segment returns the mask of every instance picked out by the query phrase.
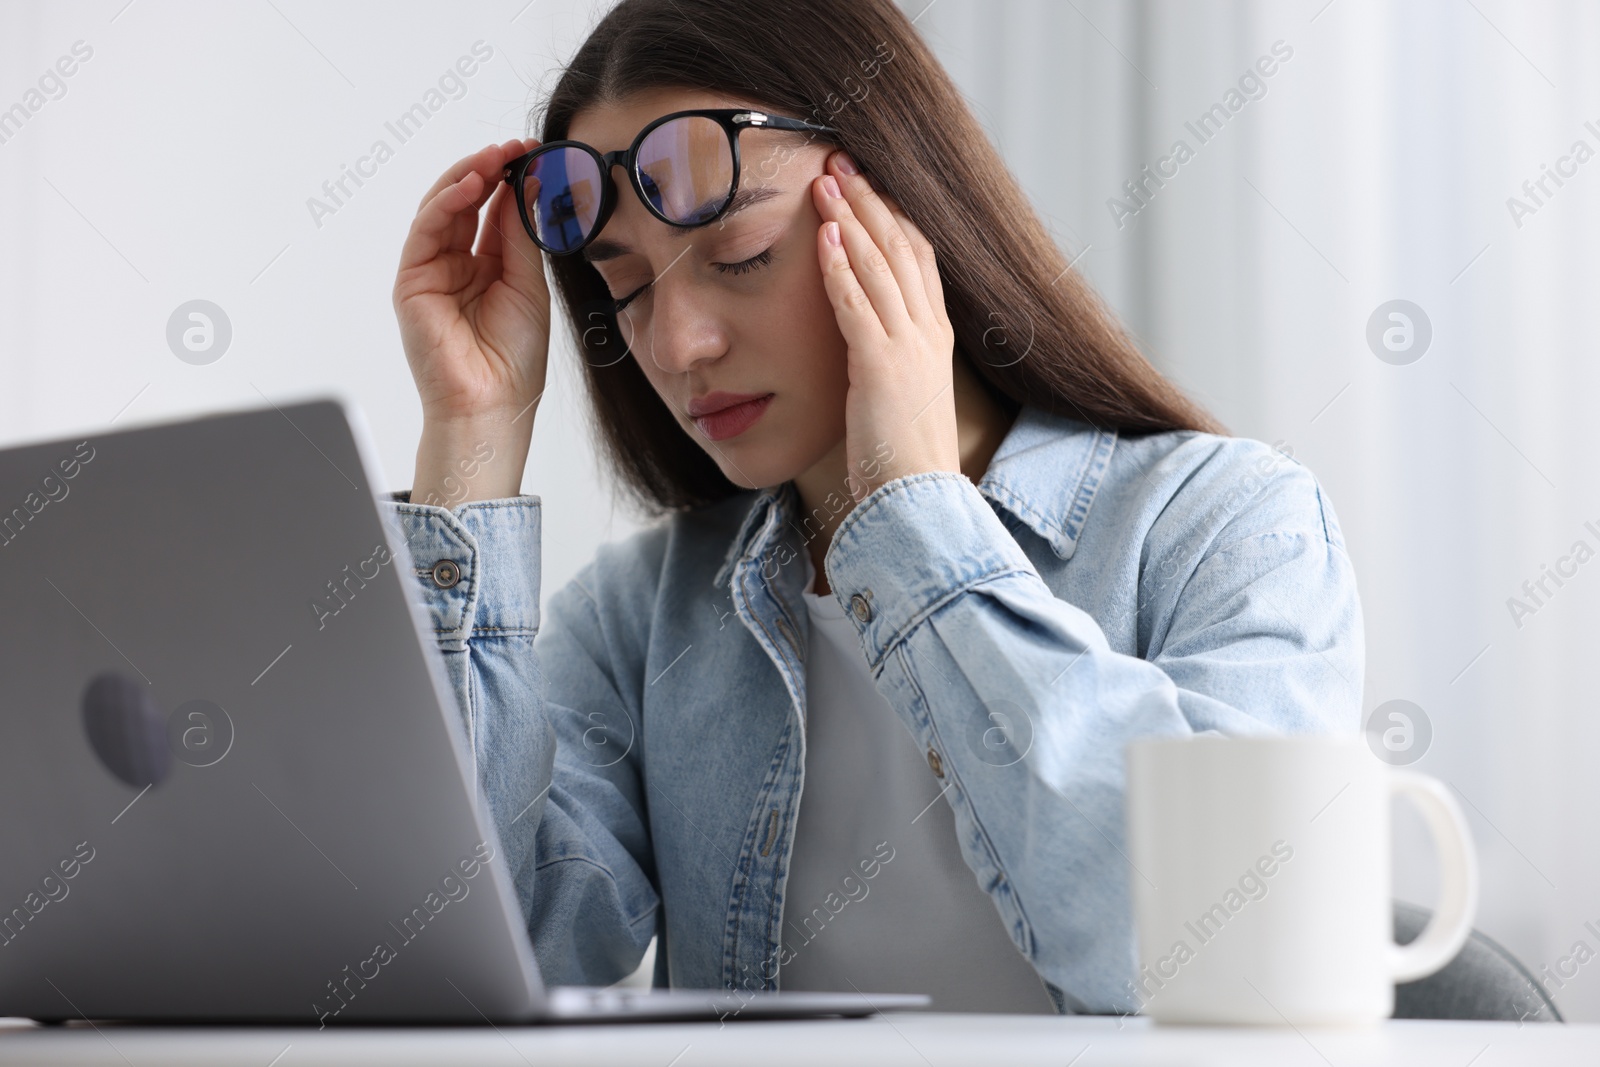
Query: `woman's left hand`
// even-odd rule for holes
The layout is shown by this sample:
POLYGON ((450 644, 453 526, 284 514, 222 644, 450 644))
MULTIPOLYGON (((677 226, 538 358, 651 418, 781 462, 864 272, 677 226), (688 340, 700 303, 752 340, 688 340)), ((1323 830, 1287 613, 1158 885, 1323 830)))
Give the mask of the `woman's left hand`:
POLYGON ((849 488, 858 501, 880 486, 902 476, 933 471, 960 471, 952 374, 954 339, 932 246, 900 208, 875 190, 846 153, 837 151, 828 157, 825 173, 813 182, 813 198, 824 221, 816 238, 824 284, 848 349, 849 388, 846 404, 846 450, 849 488))

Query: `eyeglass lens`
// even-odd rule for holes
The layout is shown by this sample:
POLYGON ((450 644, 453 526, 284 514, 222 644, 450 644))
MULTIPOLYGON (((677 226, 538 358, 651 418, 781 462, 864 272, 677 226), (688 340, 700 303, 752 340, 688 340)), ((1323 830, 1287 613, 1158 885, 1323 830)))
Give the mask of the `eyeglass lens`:
MULTIPOLYGON (((727 202, 735 175, 729 136, 717 121, 701 116, 688 116, 659 125, 638 145, 637 166, 648 202, 658 213, 677 225, 695 225, 713 218, 727 202)), ((570 146, 542 153, 533 160, 524 179, 524 201, 533 209, 536 230, 542 243, 555 252, 569 252, 581 246, 591 235, 598 219, 605 179, 593 154, 570 146)))

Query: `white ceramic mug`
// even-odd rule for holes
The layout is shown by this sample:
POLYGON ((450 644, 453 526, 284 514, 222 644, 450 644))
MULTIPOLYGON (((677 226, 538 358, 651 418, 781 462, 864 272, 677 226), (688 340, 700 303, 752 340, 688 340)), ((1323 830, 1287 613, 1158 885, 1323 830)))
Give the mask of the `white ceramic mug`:
POLYGON ((1393 984, 1430 975, 1454 958, 1470 933, 1479 892, 1475 851, 1460 807, 1437 779, 1389 767, 1375 758, 1359 737, 1312 736, 1231 738, 1209 736, 1138 740, 1128 746, 1127 821, 1139 967, 1130 993, 1142 1012, 1165 1024, 1362 1025, 1388 1018, 1393 1012, 1393 984), (1390 796, 1409 797, 1426 817, 1441 865, 1440 898, 1428 927, 1410 945, 1398 946, 1392 936, 1390 796))

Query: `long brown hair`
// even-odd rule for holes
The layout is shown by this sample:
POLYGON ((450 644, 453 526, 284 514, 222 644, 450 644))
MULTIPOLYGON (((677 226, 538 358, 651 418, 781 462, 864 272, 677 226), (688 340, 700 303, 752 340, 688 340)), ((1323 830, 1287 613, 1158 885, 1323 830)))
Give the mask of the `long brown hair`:
MULTIPOLYGON (((1025 403, 1129 435, 1177 429, 1227 432, 1150 364, 1090 286, 1063 256, 945 71, 892 0, 622 0, 599 22, 563 72, 545 107, 541 141, 562 140, 580 109, 662 87, 708 90, 777 113, 831 125, 838 141, 905 210, 935 248, 957 348, 1009 414, 1025 403)), ((580 256, 550 257, 552 276, 574 329, 597 426, 611 467, 646 506, 658 511, 698 507, 741 491, 681 428, 627 350, 609 313, 610 295, 598 272, 580 256)))

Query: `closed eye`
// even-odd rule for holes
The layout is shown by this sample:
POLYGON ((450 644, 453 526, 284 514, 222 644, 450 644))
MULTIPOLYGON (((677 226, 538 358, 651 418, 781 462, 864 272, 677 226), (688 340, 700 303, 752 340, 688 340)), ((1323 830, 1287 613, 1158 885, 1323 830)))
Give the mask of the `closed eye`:
POLYGON ((772 258, 772 252, 770 248, 748 259, 730 264, 717 263, 712 265, 721 273, 735 275, 741 275, 768 265, 772 258))
POLYGON ((616 299, 613 304, 612 311, 613 316, 624 310, 637 299, 645 294, 653 285, 653 281, 640 287, 624 297, 616 299))
MULTIPOLYGON (((767 266, 772 261, 772 249, 768 248, 754 256, 736 263, 716 263, 711 265, 720 273, 731 275, 742 275, 767 266)), ((654 284, 653 281, 642 286, 625 296, 614 300, 612 313, 617 315, 638 299, 647 294, 654 284)))

